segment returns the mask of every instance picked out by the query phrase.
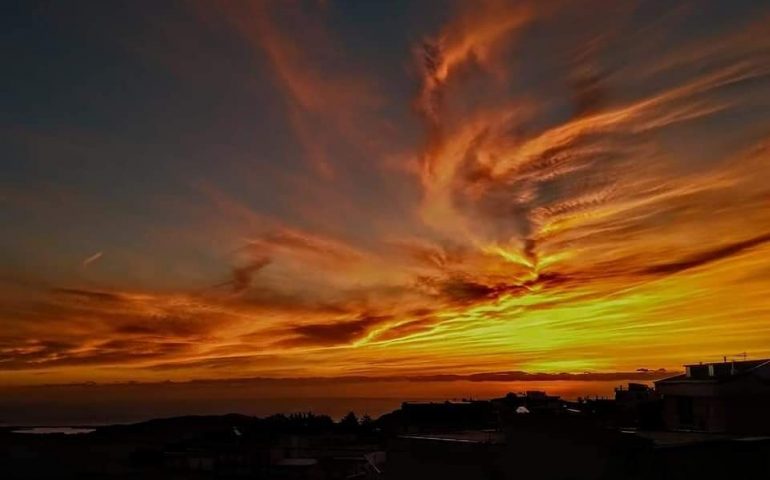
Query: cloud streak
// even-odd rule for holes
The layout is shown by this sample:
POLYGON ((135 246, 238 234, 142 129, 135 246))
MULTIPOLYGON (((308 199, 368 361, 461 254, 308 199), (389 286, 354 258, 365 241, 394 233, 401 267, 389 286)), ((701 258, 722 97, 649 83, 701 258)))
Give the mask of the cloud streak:
POLYGON ((95 262, 100 259, 103 255, 103 252, 96 252, 96 253, 90 256, 83 260, 81 264, 84 268, 95 262))

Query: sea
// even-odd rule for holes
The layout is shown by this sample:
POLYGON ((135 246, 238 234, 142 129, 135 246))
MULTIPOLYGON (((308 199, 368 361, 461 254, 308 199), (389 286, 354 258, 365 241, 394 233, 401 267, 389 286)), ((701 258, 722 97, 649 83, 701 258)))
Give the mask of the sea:
MULTIPOLYGON (((106 425, 135 423, 152 419, 188 415, 218 415, 234 413, 261 417, 279 413, 312 412, 338 419, 350 412, 375 418, 399 408, 403 402, 438 402, 496 398, 510 392, 543 391, 570 400, 580 397, 611 397, 622 382, 585 381, 511 382, 474 382, 470 381, 394 382, 361 383, 331 387, 314 384, 294 385, 290 388, 265 386, 261 383, 165 383, 91 384, 0 387, 0 426, 4 427, 87 428, 106 425)), ((44 433, 43 429, 28 433, 44 433)))

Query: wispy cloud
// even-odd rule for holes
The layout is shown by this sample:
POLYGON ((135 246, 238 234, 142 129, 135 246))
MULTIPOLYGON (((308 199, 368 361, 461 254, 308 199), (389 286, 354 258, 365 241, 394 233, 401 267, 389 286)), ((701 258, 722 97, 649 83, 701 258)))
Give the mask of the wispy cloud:
POLYGON ((103 254, 103 252, 99 251, 101 252, 97 252, 90 256, 84 259, 81 264, 84 268, 87 267, 91 264, 102 258, 103 254))

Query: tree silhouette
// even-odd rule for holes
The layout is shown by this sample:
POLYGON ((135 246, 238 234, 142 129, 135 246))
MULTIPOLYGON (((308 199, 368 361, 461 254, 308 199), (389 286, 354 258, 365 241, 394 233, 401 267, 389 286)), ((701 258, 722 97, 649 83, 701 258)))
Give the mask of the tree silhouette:
POLYGON ((359 421, 355 413, 351 411, 340 420, 339 424, 344 430, 355 431, 359 425, 359 421))

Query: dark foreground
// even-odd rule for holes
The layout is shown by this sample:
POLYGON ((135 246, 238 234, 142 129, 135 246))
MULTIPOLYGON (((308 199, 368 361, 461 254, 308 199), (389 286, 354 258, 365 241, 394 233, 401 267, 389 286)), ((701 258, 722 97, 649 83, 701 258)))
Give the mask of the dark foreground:
POLYGON ((663 404, 649 391, 641 390, 629 400, 627 392, 616 400, 591 400, 568 402, 536 392, 488 401, 424 404, 403 404, 402 408, 375 420, 350 415, 337 423, 327 416, 304 414, 259 418, 237 415, 161 419, 132 425, 101 427, 91 433, 74 435, 54 434, 39 435, 12 433, 11 429, 0 430, 0 478, 158 478, 340 479, 630 479, 679 479, 770 478, 770 436, 666 430, 662 422, 663 404))

